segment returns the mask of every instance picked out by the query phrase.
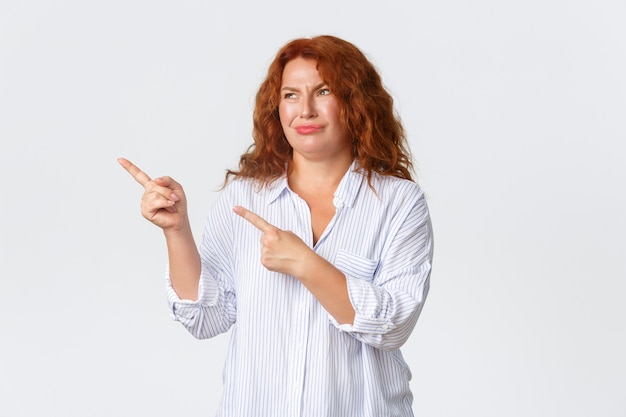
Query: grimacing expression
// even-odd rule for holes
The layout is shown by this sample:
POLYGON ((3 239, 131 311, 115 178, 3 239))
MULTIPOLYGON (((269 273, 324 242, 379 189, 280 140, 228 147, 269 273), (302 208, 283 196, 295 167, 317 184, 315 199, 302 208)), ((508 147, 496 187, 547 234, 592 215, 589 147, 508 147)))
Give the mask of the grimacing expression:
POLYGON ((341 110, 338 100, 318 73, 316 61, 299 57, 288 62, 283 71, 280 93, 279 110, 280 121, 286 137, 294 152, 294 158, 300 156, 310 159, 324 160, 338 156, 343 158, 352 153, 348 132, 341 120, 341 110))

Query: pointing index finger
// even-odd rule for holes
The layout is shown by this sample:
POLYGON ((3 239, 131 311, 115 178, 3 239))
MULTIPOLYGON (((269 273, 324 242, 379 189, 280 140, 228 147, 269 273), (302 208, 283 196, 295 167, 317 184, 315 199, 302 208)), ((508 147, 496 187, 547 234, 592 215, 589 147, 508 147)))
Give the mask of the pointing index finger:
POLYGON ((128 160, 124 158, 118 158, 118 161, 123 168, 130 174, 134 177, 137 182, 143 186, 152 180, 147 174, 142 171, 135 165, 128 160))
POLYGON ((263 219, 263 218, 241 206, 235 206, 233 209, 234 212, 246 220, 262 232, 265 233, 275 229, 275 227, 263 219))

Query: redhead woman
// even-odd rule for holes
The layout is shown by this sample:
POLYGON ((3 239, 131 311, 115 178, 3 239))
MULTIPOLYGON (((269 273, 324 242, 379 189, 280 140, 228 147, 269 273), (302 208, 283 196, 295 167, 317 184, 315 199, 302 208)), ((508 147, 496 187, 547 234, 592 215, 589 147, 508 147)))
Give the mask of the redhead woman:
POLYGON ((142 215, 163 230, 168 251, 167 292, 172 315, 197 338, 209 338, 232 329, 223 375, 224 392, 217 416, 258 417, 307 416, 348 417, 412 416, 411 373, 400 351, 417 322, 428 293, 433 253, 433 234, 425 195, 412 176, 413 164, 403 127, 376 69, 354 44, 330 35, 291 40, 278 51, 258 91, 254 111, 253 143, 240 158, 237 169, 228 170, 218 197, 209 212, 200 243, 194 241, 187 212, 187 199, 182 186, 170 177, 151 178, 128 160, 120 158, 119 163, 145 188, 141 204, 142 215))

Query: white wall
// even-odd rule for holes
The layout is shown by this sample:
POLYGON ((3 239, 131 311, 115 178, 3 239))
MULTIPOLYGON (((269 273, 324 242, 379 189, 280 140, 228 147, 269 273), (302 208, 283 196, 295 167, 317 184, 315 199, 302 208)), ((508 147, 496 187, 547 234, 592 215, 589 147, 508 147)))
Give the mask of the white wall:
POLYGON ((186 186, 195 233, 199 231, 226 168, 233 167, 250 140, 253 95, 278 47, 294 37, 330 33, 354 42, 377 64, 406 124, 419 168, 419 181, 428 194, 437 239, 431 292, 421 319, 403 352, 414 373, 415 413, 419 416, 626 416, 625 235, 626 4, 620 0, 439 1, 423 2, 338 1, 292 2, 275 0, 239 2, 136 0, 82 1, 0 0, 0 393, 0 416, 123 416, 214 415, 221 390, 220 376, 228 335, 198 342, 168 317, 163 284, 165 250, 161 233, 139 215, 140 187, 116 164, 116 156, 126 156, 152 175, 172 175, 186 186))

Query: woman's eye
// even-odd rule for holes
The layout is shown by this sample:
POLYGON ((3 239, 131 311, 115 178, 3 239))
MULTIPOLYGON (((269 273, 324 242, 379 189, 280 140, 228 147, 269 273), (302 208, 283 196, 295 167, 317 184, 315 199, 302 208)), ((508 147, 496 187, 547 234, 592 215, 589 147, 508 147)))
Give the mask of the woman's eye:
POLYGON ((319 90, 318 94, 321 95, 329 95, 331 94, 329 89, 328 88, 324 88, 320 90, 319 90))
POLYGON ((296 97, 295 93, 285 93, 283 97, 283 98, 288 99, 292 99, 296 97))

